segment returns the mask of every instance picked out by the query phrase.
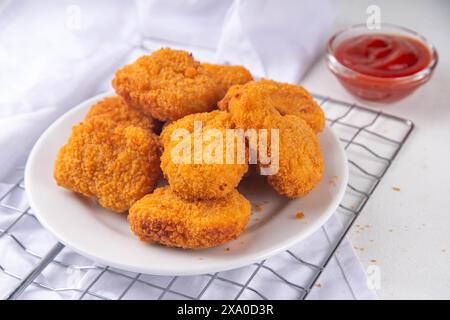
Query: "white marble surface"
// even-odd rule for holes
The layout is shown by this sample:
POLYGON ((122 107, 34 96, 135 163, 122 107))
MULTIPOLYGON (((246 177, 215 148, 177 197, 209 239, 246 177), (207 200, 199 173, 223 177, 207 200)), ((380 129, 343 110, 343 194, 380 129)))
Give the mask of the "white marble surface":
MULTIPOLYGON (((450 299, 450 175, 448 171, 450 156, 449 140, 450 136, 450 1, 357 1, 341 0, 337 5, 337 16, 334 30, 356 23, 366 22, 366 7, 374 4, 380 6, 382 22, 389 22, 408 27, 422 34, 434 43, 440 55, 440 60, 433 78, 423 87, 407 98, 394 104, 383 106, 365 103, 372 108, 410 119, 415 123, 416 128, 355 224, 371 225, 371 228, 361 231, 354 225, 350 237, 354 246, 363 249, 356 251, 366 269, 375 264, 380 268, 381 284, 377 291, 380 299, 450 299), (392 187, 400 187, 400 192, 394 191, 392 187)), ((345 91, 327 69, 322 59, 311 69, 303 83, 306 87, 315 92, 349 101, 356 101, 353 97, 345 91)))

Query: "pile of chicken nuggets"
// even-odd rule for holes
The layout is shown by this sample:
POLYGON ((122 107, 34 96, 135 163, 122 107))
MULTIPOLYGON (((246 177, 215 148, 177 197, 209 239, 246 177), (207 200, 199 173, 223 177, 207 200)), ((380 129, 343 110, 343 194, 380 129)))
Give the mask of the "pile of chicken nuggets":
MULTIPOLYGON (((233 137, 231 152, 235 161, 177 161, 175 155, 180 149, 179 139, 173 139, 181 128, 190 143, 182 151, 189 155, 189 160, 195 158, 195 135, 213 129, 225 136, 229 129, 257 130, 264 129, 277 129, 279 133, 279 163, 277 172, 267 176, 268 183, 279 193, 290 198, 303 197, 320 182, 325 167, 316 134, 322 131, 325 123, 323 111, 305 89, 299 86, 264 79, 255 81, 248 70, 240 66, 216 65, 197 62, 188 52, 165 48, 139 58, 116 72, 112 85, 118 95, 106 98, 93 106, 82 122, 74 126, 67 142, 59 151, 54 168, 54 177, 59 186, 94 199, 103 207, 112 211, 127 213, 132 232, 142 241, 184 248, 206 248, 216 246, 237 238, 246 227, 251 213, 251 204, 237 189, 239 182, 253 171, 262 171, 267 164, 258 161, 250 165, 248 160, 252 144, 245 140, 243 161, 238 161, 238 137, 233 137), (163 175, 167 183, 163 187, 157 187, 163 175), (195 124, 202 123, 199 130, 195 124)), ((269 153, 274 151, 273 141, 268 141, 269 153)), ((221 157, 229 156, 230 151, 224 147, 221 157)), ((210 141, 201 140, 201 146, 207 148, 210 141)), ((223 146, 230 146, 229 140, 223 146)))

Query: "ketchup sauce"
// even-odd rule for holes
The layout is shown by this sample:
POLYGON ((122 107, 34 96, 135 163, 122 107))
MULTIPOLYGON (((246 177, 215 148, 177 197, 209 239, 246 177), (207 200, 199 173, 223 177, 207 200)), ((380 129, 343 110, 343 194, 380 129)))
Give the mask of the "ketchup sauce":
POLYGON ((343 41, 335 50, 335 56, 338 61, 349 68, 356 71, 367 75, 386 78, 408 76, 413 74, 426 68, 432 59, 431 54, 427 47, 422 43, 412 38, 405 36, 397 36, 381 34, 363 35, 350 38, 343 41))
POLYGON ((342 72, 330 67, 341 82, 347 89, 356 95, 369 100, 390 101, 395 101, 409 94, 429 78, 414 79, 414 75, 429 67, 433 59, 433 54, 425 43, 408 36, 389 34, 376 33, 353 36, 343 40, 333 49, 333 57, 342 65, 351 70, 350 72, 342 72))

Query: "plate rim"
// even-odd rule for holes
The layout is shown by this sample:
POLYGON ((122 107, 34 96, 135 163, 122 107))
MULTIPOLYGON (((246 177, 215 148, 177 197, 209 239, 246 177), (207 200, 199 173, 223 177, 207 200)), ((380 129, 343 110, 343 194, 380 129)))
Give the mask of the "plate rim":
POLYGON ((332 217, 342 200, 346 191, 349 177, 349 168, 347 156, 338 136, 333 129, 327 123, 324 130, 328 130, 337 146, 344 165, 344 169, 339 180, 343 187, 340 187, 338 193, 329 206, 330 209, 313 223, 309 228, 301 233, 297 236, 280 243, 276 248, 269 250, 261 250, 266 252, 255 254, 250 257, 245 256, 235 259, 226 260, 221 263, 220 267, 209 267, 201 264, 194 268, 177 270, 175 273, 172 269, 162 269, 154 266, 138 267, 116 261, 107 260, 92 254, 86 250, 70 244, 61 233, 54 229, 44 216, 40 214, 34 202, 34 198, 30 189, 30 171, 31 164, 41 145, 52 131, 55 126, 64 121, 74 113, 81 109, 87 104, 92 104, 103 98, 110 96, 115 95, 114 91, 110 90, 96 95, 81 102, 64 113, 55 120, 41 135, 35 143, 27 159, 24 174, 24 182, 26 195, 30 206, 33 210, 36 217, 44 228, 48 231, 60 242, 65 246, 73 250, 77 253, 103 265, 112 267, 128 271, 146 274, 166 276, 181 276, 196 275, 219 272, 241 268, 271 257, 285 251, 304 240, 322 227, 332 217))

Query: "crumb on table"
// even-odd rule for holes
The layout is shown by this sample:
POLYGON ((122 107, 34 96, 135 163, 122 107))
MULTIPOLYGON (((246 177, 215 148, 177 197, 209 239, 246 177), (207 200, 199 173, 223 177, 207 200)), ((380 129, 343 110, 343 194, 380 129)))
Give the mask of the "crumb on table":
POLYGON ((336 186, 336 182, 338 178, 338 176, 332 176, 329 181, 329 184, 335 186, 336 186))
POLYGON ((303 212, 300 211, 296 213, 295 218, 299 220, 304 219, 305 217, 305 216, 303 212))
POLYGON ((401 190, 399 187, 395 186, 391 188, 393 189, 392 190, 396 192, 400 192, 401 190))
POLYGON ((263 208, 262 204, 258 203, 257 203, 254 205, 255 209, 256 212, 260 212, 263 211, 263 208))

